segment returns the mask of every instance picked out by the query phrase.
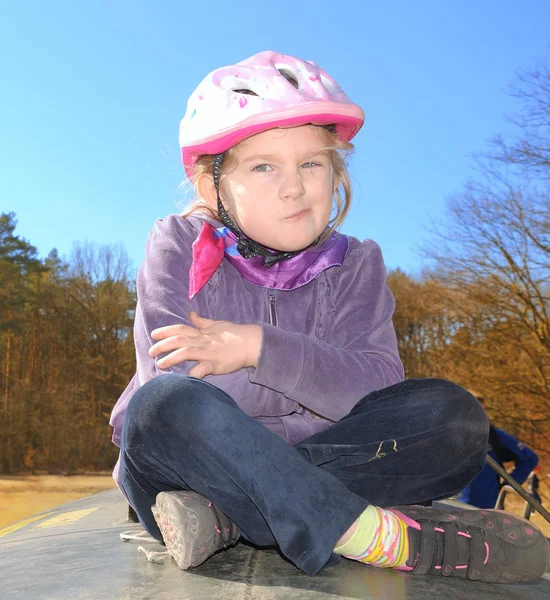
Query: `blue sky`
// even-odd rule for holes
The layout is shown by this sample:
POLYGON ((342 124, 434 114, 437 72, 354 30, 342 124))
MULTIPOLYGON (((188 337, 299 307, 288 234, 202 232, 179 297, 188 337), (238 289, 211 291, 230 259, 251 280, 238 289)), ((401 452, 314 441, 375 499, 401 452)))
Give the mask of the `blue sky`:
POLYGON ((92 241, 103 244, 122 242, 136 266, 142 261, 145 238, 155 219, 180 210, 186 198, 178 187, 184 176, 179 160, 178 127, 191 92, 209 71, 268 49, 315 61, 335 78, 351 98, 364 107, 366 124, 355 140, 356 152, 350 163, 355 187, 355 206, 342 231, 350 235, 374 238, 382 247, 388 267, 414 272, 424 263, 414 249, 429 237, 426 227, 444 214, 446 197, 458 191, 472 172, 472 153, 480 150, 494 134, 512 130, 506 118, 516 106, 506 91, 517 69, 530 67, 550 53, 550 2, 543 0, 409 0, 326 2, 175 1, 84 0, 4 0, 0 7, 0 54, 3 59, 0 93, 0 211, 16 211, 19 233, 36 246, 43 257, 54 247, 67 256, 74 241, 92 241))

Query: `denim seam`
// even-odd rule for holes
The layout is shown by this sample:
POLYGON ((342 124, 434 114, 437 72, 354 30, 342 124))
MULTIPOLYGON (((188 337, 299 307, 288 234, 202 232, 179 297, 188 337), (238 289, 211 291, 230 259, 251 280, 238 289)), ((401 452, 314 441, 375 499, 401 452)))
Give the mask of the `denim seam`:
MULTIPOLYGON (((156 499, 154 498, 145 490, 143 488, 140 484, 135 478, 132 474, 130 470, 126 468, 125 470, 126 476, 130 477, 134 483, 141 491, 146 497, 150 499, 152 498, 153 499, 153 503, 154 505, 156 499)), ((138 469, 132 461, 130 461, 134 467, 140 474, 140 475, 144 476, 142 472, 138 469)), ((126 495, 127 493, 125 489, 126 495)))
MULTIPOLYGON (((397 387, 385 394, 371 401, 375 402, 393 396, 402 395, 403 392, 395 393, 411 380, 404 380, 397 385, 397 387)), ((444 390, 446 389, 443 387, 433 387, 427 386, 429 387, 416 388, 411 391, 418 392, 427 390, 431 391, 444 390)))
MULTIPOLYGON (((454 470, 446 470, 446 475, 450 476, 454 474, 463 470, 463 466, 467 459, 465 459, 455 466, 454 470)), ((378 474, 375 476, 379 479, 395 479, 395 474, 389 475, 387 476, 382 474, 378 474)), ((418 479, 419 475, 409 475, 403 474, 405 475, 400 475, 399 479, 418 479)))

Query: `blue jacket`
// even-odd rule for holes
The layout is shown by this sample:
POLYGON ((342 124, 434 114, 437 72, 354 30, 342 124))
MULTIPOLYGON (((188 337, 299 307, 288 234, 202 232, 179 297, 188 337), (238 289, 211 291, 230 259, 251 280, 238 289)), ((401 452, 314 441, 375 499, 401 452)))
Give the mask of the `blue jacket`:
MULTIPOLYGON (((538 455, 524 444, 502 429, 494 428, 500 442, 499 454, 501 461, 489 443, 488 453, 496 462, 515 462, 515 467, 511 474, 512 478, 521 484, 525 481, 530 473, 538 463, 538 455)), ((480 473, 462 492, 458 500, 480 508, 494 508, 500 491, 500 479, 498 475, 487 463, 480 473)))

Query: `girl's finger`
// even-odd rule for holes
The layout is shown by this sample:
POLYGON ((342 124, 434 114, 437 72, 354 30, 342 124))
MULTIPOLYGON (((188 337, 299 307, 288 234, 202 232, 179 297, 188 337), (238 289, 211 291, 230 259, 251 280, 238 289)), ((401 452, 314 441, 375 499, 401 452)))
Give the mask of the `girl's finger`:
POLYGON ((194 338, 191 338, 187 336, 174 336, 156 343, 150 347, 148 352, 151 357, 155 357, 161 354, 182 348, 191 347, 197 347, 203 345, 204 341, 202 337, 198 336, 194 338))
POLYGON ((204 329, 210 327, 216 323, 214 320, 202 317, 192 310, 189 315, 191 322, 195 325, 200 329, 204 329))
POLYGON ((168 337, 180 335, 186 335, 191 337, 195 337, 199 335, 199 334, 196 328, 183 324, 178 324, 174 325, 171 325, 155 329, 151 333, 151 337, 156 340, 164 339, 168 337))
POLYGON ((197 347, 186 347, 184 348, 180 348, 164 357, 157 362, 157 366, 162 369, 166 369, 177 364, 187 361, 200 361, 206 358, 203 351, 197 347))
POLYGON ((189 376, 201 379, 206 376, 213 373, 214 369, 214 364, 210 361, 206 360, 206 361, 199 362, 196 366, 191 369, 189 373, 189 376))

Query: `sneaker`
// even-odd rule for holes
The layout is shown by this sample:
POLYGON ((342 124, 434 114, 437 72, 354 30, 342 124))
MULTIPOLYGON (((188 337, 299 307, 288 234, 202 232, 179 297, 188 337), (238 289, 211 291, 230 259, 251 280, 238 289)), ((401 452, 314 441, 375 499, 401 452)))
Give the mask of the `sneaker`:
POLYGON ((176 491, 172 492, 162 492, 157 495, 156 502, 152 509, 155 520, 162 534, 166 549, 181 569, 186 569, 200 565, 216 552, 233 545, 238 541, 240 534, 238 527, 232 522, 207 498, 197 493, 190 491, 176 491))
POLYGON ((543 533, 529 521, 501 510, 469 510, 444 511, 418 506, 398 506, 385 509, 394 513, 408 525, 410 547, 409 558, 405 566, 396 568, 418 574, 442 575, 492 583, 515 583, 538 579, 544 574, 550 555, 549 543, 543 533))

